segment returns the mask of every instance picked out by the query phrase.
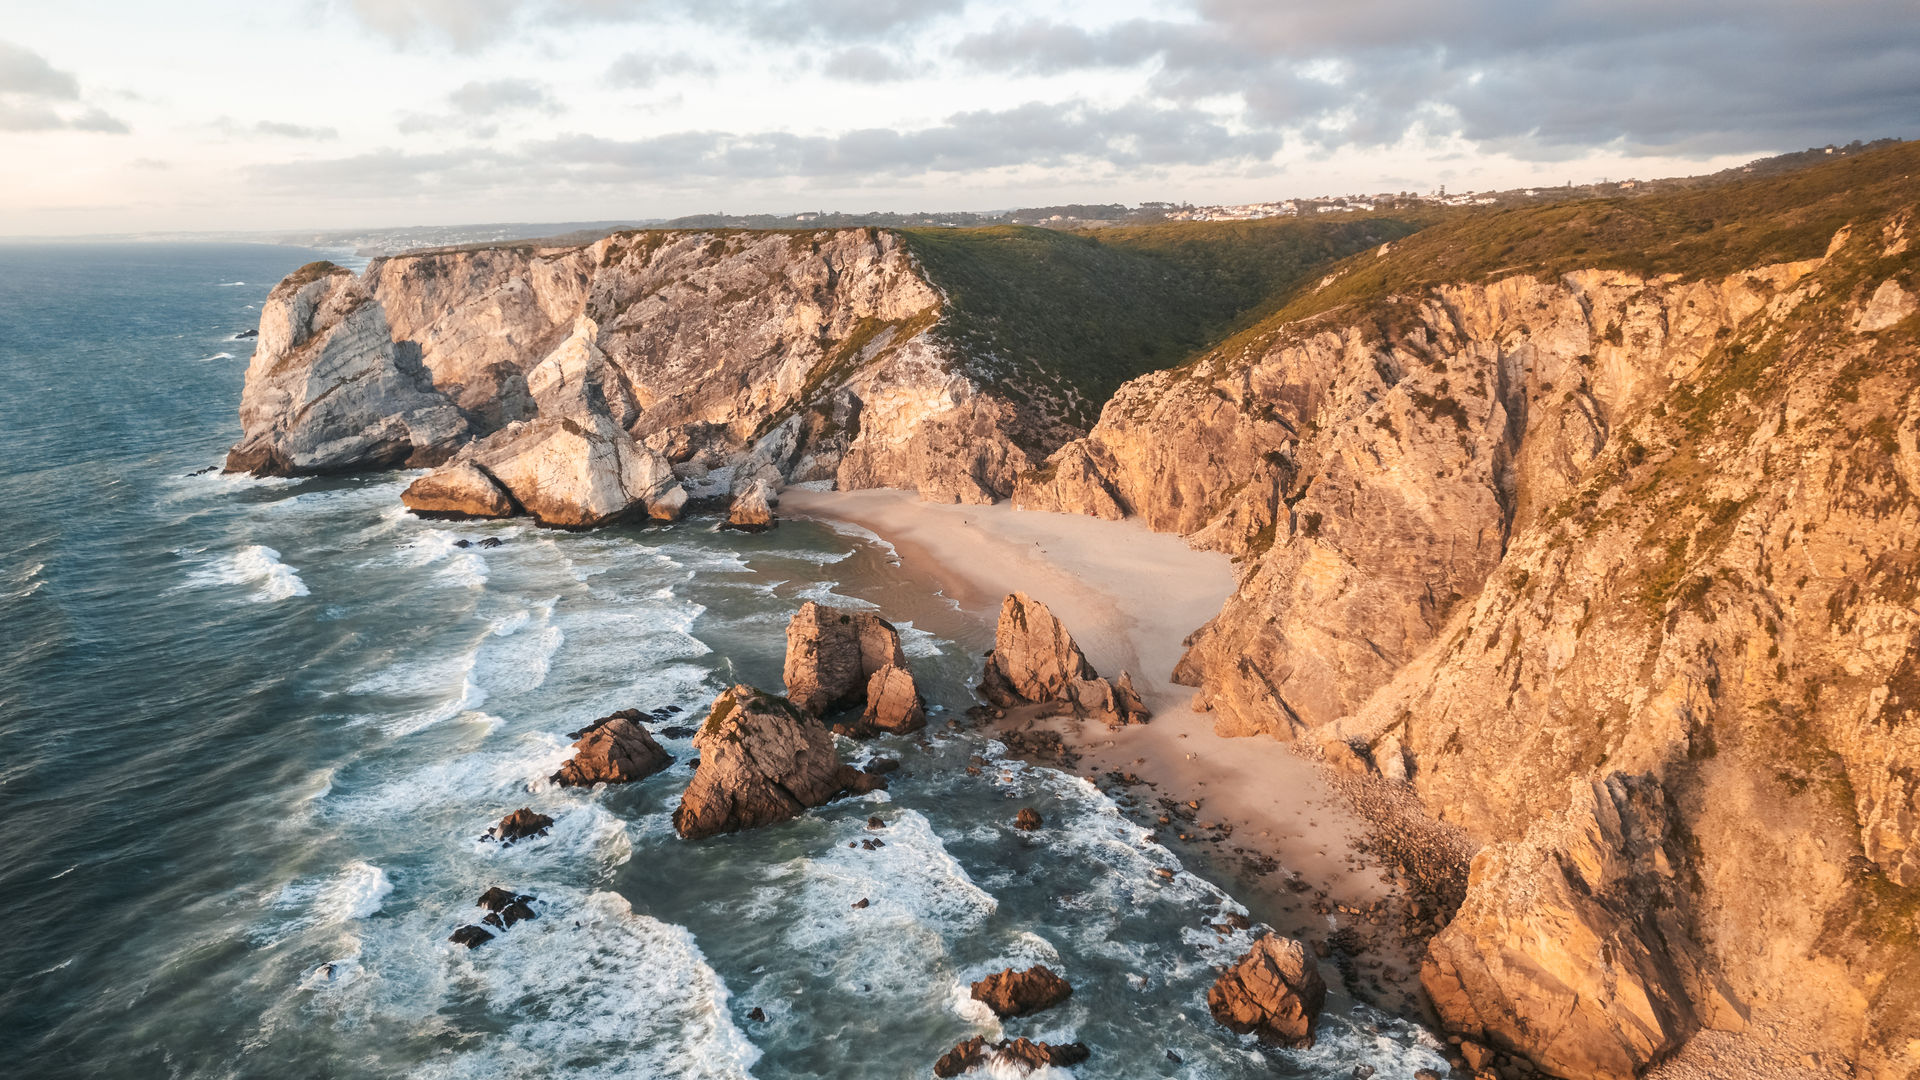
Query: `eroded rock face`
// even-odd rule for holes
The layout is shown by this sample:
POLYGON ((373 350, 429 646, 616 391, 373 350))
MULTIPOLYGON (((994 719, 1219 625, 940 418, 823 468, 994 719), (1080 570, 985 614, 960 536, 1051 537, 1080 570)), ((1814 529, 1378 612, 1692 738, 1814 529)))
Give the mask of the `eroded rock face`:
POLYGON ((803 605, 789 623, 783 676, 790 701, 816 716, 835 708, 861 704, 875 675, 887 666, 906 670, 908 663, 893 625, 871 612, 837 608, 810 601, 803 605))
POLYGON ((640 721, 644 715, 637 710, 624 710, 596 721, 588 727, 573 733, 575 756, 550 778, 561 786, 590 786, 597 783, 625 783, 639 780, 665 769, 674 761, 658 744, 640 721))
POLYGON ((664 459, 639 444, 606 416, 587 415, 562 419, 541 419, 517 422, 465 449, 453 466, 423 479, 430 480, 454 469, 471 467, 491 477, 541 525, 560 528, 589 528, 641 513, 659 520, 675 520, 687 497, 664 459))
POLYGON ((778 502, 773 482, 765 479, 756 479, 734 497, 729 509, 727 524, 729 528, 747 532, 759 532, 774 527, 777 523, 772 509, 778 502))
POLYGON ((1117 684, 1099 676, 1066 629, 1045 604, 1020 591, 1005 597, 996 629, 995 648, 987 660, 980 687, 983 696, 998 707, 1007 708, 1030 703, 1056 703, 1083 718, 1099 719, 1113 726, 1146 722, 1151 716, 1124 671, 1117 684))
MULTIPOLYGON (((1523 1057, 1568 1080, 1628 1080, 1675 1049, 1701 1024, 1694 1002, 1732 1013, 1691 939, 1687 905, 1671 870, 1683 855, 1668 833, 1670 814, 1664 793, 1653 777, 1613 774, 1603 781, 1576 780, 1569 809, 1538 823, 1518 842, 1486 848, 1474 861, 1466 902, 1445 929, 1432 939, 1422 971, 1422 983, 1447 1027, 1523 1057)), ((1730 1014, 1718 1018, 1723 1026, 1741 1019, 1730 1014)))
POLYGON ((1311 1047, 1314 1023, 1325 1001, 1326 989, 1311 950, 1295 939, 1269 934, 1260 938, 1243 958, 1219 977, 1207 995, 1209 1009, 1216 1021, 1238 1034, 1255 1034, 1263 1043, 1292 1048, 1311 1047))
POLYGON ((1019 591, 1004 598, 996 629, 994 650, 988 661, 983 687, 994 704, 1003 705, 1064 699, 1075 681, 1096 679, 1097 674, 1067 630, 1046 605, 1019 591))
POLYGON ((904 668, 890 664, 871 675, 866 691, 866 706, 861 719, 862 728, 893 734, 904 734, 925 726, 925 710, 913 676, 904 668))
POLYGON ((693 743, 702 752, 699 766, 672 818, 682 837, 697 839, 785 821, 841 795, 884 787, 884 780, 840 763, 831 733, 817 720, 786 699, 738 684, 718 697, 693 743))
POLYGON ((227 457, 226 471, 276 476, 321 474, 437 464, 453 454, 470 433, 466 418, 433 384, 415 355, 394 346, 383 307, 346 270, 319 262, 292 274, 272 291, 264 305, 256 350, 249 364, 240 410, 244 434, 227 457))
POLYGON ((443 519, 499 518, 513 516, 519 510, 512 497, 486 473, 469 462, 444 466, 410 484, 402 493, 402 503, 419 517, 443 519))
POLYGON ((971 998, 985 1004, 1003 1019, 1026 1016, 1052 1008, 1071 996, 1072 988, 1067 982, 1042 964, 1020 972, 1010 968, 971 984, 971 998))
POLYGON ((1249 335, 1197 364, 1131 382, 1108 405, 1096 430, 1022 484, 1020 504, 1110 516, 1112 507, 1241 559, 1237 594, 1197 636, 1177 672, 1225 734, 1309 738, 1355 769, 1409 782, 1429 808, 1486 844, 1517 843, 1540 818, 1566 810, 1565 792, 1608 771, 1657 774, 1693 847, 1676 874, 1699 940, 1736 1001, 1768 1000, 1864 1071, 1920 1073, 1920 1016, 1911 993, 1920 965, 1880 930, 1886 896, 1920 887, 1920 624, 1908 583, 1920 578, 1909 522, 1920 520, 1920 390, 1898 358, 1920 345, 1912 312, 1911 198, 1898 211, 1864 211, 1824 256, 1692 278, 1590 270, 1403 291, 1249 335))

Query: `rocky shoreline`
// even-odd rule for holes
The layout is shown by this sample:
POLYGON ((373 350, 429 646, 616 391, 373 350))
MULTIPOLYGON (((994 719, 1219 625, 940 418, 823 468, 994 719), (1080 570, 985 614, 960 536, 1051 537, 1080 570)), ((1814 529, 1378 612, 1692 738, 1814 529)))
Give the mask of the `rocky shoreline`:
MULTIPOLYGON (((1920 1072, 1920 724, 1920 556, 1906 539, 1920 510, 1920 405, 1909 355, 1920 338, 1911 143, 1804 170, 1563 215, 1527 209, 1451 220, 1346 261, 1216 347, 1120 386, 1085 433, 1067 431, 1048 401, 1017 401, 952 331, 953 302, 894 232, 620 234, 589 246, 433 252, 378 262, 359 278, 322 263, 293 274, 268 298, 228 468, 277 475, 423 466, 407 503, 427 516, 522 514, 558 529, 724 508, 732 528, 766 529, 782 515, 839 514, 934 556, 926 569, 983 620, 1001 612, 980 688, 1011 751, 1077 765, 1198 856, 1252 881, 1290 871, 1265 901, 1354 992, 1457 1032, 1457 1070, 1507 1080, 1534 1067, 1575 1080, 1635 1080, 1737 1042, 1811 1047, 1804 1070, 1886 1079, 1920 1072), (927 501, 916 519, 874 488, 909 489, 927 501), (1502 251, 1480 230, 1511 227, 1502 251)), ((850 735, 912 728, 926 717, 911 671, 864 651, 869 626, 836 631, 814 610, 810 641, 860 644, 811 705, 769 706, 763 719, 859 705, 838 724, 850 735)), ((790 816, 849 785, 827 773, 814 739, 787 732, 805 792, 716 811, 717 828, 790 816)))

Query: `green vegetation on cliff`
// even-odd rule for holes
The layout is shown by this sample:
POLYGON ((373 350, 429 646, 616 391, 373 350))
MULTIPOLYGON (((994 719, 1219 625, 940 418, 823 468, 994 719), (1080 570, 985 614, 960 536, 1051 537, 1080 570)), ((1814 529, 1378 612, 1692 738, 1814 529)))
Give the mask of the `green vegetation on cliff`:
POLYGON ((1408 235, 1432 218, 1343 214, 1338 220, 1271 219, 1251 222, 1181 223, 1075 232, 1012 226, 978 229, 912 229, 901 234, 934 283, 947 292, 946 317, 939 331, 1007 394, 1073 426, 1090 426, 1102 405, 1123 382, 1151 371, 1174 366, 1270 311, 1299 284, 1346 256, 1408 235))
POLYGON ((1386 258, 1356 258, 1340 267, 1337 281, 1296 296, 1277 315, 1281 322, 1428 286, 1482 281, 1508 274, 1528 273, 1549 277, 1580 269, 1619 270, 1646 276, 1676 274, 1692 279, 1728 274, 1759 266, 1820 257, 1834 234, 1850 222, 1877 217, 1912 202, 1916 175, 1920 175, 1920 140, 1851 155, 1793 172, 1656 195, 1585 200, 1507 210, 1488 209, 1462 212, 1398 244, 1386 258))

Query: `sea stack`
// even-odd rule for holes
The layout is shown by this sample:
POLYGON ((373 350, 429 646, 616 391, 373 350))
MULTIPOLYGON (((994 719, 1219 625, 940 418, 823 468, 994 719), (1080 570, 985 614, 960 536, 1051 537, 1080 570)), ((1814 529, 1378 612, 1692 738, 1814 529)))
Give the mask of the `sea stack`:
POLYGON ((674 826, 686 839, 698 839, 784 821, 844 794, 858 794, 885 787, 885 780, 841 763, 832 735, 822 723, 787 699, 738 684, 719 696, 693 742, 702 753, 700 765, 673 815, 674 826))

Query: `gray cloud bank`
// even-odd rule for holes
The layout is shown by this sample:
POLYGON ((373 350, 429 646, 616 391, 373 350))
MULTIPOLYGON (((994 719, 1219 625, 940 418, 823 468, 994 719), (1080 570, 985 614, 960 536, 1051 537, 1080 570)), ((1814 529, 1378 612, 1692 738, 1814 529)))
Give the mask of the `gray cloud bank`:
MULTIPOLYGON (((1193 0, 1168 6, 1168 16, 1087 27, 1044 16, 990 22, 965 0, 333 0, 402 47, 474 49, 554 25, 696 23, 730 45, 806 46, 800 66, 828 79, 897 84, 910 95, 920 74, 1071 79, 1086 72, 1132 72, 1133 100, 1096 106, 1079 99, 954 114, 916 129, 871 128, 820 135, 761 129, 747 118, 734 131, 690 131, 628 139, 604 131, 566 134, 509 148, 482 144, 456 153, 385 150, 327 161, 258 167, 251 177, 266 189, 395 192, 531 190, 548 183, 618 191, 622 185, 791 180, 866 185, 1025 167, 1096 175, 1187 167, 1270 174, 1283 148, 1298 156, 1394 146, 1407 138, 1463 139, 1478 149, 1543 163, 1597 152, 1694 157, 1787 150, 1841 139, 1920 135, 1920 18, 1912 0, 1470 0, 1440 5, 1428 0, 1193 0)), ((403 117, 402 133, 445 130, 491 140, 504 114, 559 114, 563 106, 544 85, 508 78, 464 86, 447 98, 445 114, 403 117)), ((613 61, 602 81, 614 87, 648 89, 686 77, 723 78, 710 61, 675 52, 631 52, 613 61)), ((0 65, 0 78, 56 95, 73 89, 57 71, 0 65)))
POLYGON ((1149 169, 1195 163, 1250 163, 1267 159, 1280 147, 1277 135, 1236 131, 1199 110, 1138 105, 1104 109, 1083 104, 1034 103, 1008 110, 964 112, 920 130, 867 129, 826 136, 774 131, 747 133, 692 131, 632 139, 578 133, 533 142, 512 150, 421 152, 389 149, 330 160, 266 165, 251 170, 251 179, 265 189, 288 191, 325 190, 347 196, 483 190, 556 184, 620 190, 635 184, 670 184, 722 180, 750 183, 797 177, 859 183, 912 179, 931 173, 973 173, 1020 166, 1149 169))
POLYGON ((1192 21, 1136 20, 1092 31, 1048 19, 1004 23, 961 39, 953 53, 976 68, 1022 74, 1063 74, 1091 68, 1147 66, 1151 91, 1175 102, 1235 94, 1245 101, 1249 123, 1297 129, 1322 146, 1389 144, 1419 127, 1535 158, 1565 157, 1599 145, 1622 144, 1629 152, 1698 154, 1806 146, 1838 138, 1910 135, 1920 121, 1920 13, 1911 0, 1611 0, 1477 0, 1448 4, 1402 0, 1366 0, 1337 4, 1236 0, 1200 0, 1192 21))

